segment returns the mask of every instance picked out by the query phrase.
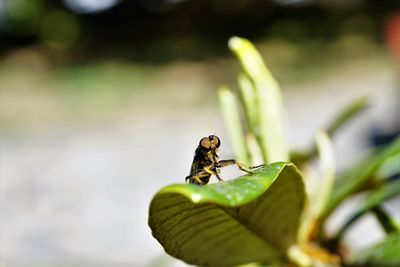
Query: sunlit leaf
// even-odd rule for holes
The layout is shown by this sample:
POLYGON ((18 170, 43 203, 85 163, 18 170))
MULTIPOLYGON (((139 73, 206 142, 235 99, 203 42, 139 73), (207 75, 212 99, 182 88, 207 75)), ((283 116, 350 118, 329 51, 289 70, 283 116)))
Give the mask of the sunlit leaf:
POLYGON ((222 113, 228 132, 231 141, 234 149, 237 160, 242 163, 250 164, 244 136, 243 128, 240 119, 240 114, 237 100, 235 95, 227 87, 223 87, 218 90, 222 113))
POLYGON ((324 207, 328 204, 333 185, 335 173, 335 163, 333 147, 331 140, 325 131, 321 130, 317 132, 315 139, 318 148, 319 160, 319 175, 309 175, 306 180, 306 186, 310 201, 313 204, 307 206, 303 222, 301 226, 300 235, 300 239, 302 242, 306 242, 311 238, 316 227, 319 227, 319 219, 324 207))
POLYGON ((257 108, 258 104, 258 101, 256 97, 256 89, 246 74, 242 74, 238 76, 238 81, 241 98, 244 108, 249 129, 252 132, 256 135, 259 135, 257 128, 259 124, 259 113, 257 108))
POLYGON ((321 130, 316 135, 316 141, 320 159, 320 171, 322 180, 319 184, 317 197, 315 200, 316 202, 314 206, 315 208, 316 216, 319 216, 323 209, 328 203, 331 192, 333 187, 335 172, 335 163, 333 145, 327 133, 321 130))
POLYGON ((149 225, 155 238, 161 243, 167 253, 188 263, 203 266, 230 266, 252 262, 273 263, 284 258, 289 247, 297 242, 297 232, 306 197, 302 178, 296 167, 290 163, 278 162, 267 166, 251 175, 246 175, 233 180, 202 186, 191 184, 177 184, 165 187, 156 194, 151 203, 149 214, 149 225))
POLYGON ((284 139, 283 124, 283 105, 279 85, 264 63, 262 58, 251 42, 246 39, 237 37, 232 37, 229 41, 229 47, 235 54, 238 58, 246 75, 249 77, 254 85, 257 102, 257 114, 259 114, 259 131, 255 134, 260 136, 260 145, 264 158, 265 162, 269 163, 279 161, 288 161, 289 157, 286 143, 284 139))

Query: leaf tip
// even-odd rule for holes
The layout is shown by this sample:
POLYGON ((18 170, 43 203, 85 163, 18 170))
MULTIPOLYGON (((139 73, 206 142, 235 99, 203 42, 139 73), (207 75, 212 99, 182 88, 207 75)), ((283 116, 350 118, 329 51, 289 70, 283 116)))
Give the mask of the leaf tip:
POLYGON ((244 39, 236 36, 234 36, 230 38, 228 42, 228 46, 231 50, 235 50, 239 49, 240 45, 241 46, 243 40, 244 39))

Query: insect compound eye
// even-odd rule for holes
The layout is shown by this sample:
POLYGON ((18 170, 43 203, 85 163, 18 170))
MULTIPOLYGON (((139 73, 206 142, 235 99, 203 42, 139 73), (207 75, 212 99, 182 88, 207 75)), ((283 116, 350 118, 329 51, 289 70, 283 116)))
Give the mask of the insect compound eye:
POLYGON ((219 148, 220 144, 220 139, 216 136, 214 135, 210 135, 209 138, 211 141, 211 142, 213 145, 214 146, 217 148, 219 148))
POLYGON ((205 138, 202 138, 200 142, 200 146, 204 147, 202 148, 210 149, 211 145, 211 140, 207 137, 203 137, 205 138))

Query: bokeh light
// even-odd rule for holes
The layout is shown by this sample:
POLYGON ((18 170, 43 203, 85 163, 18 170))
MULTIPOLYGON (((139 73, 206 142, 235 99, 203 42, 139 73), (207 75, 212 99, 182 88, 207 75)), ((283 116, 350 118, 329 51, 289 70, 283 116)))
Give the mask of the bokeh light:
POLYGON ((63 1, 66 5, 67 6, 76 13, 91 13, 100 12, 108 9, 117 4, 119 0, 63 0, 63 1))

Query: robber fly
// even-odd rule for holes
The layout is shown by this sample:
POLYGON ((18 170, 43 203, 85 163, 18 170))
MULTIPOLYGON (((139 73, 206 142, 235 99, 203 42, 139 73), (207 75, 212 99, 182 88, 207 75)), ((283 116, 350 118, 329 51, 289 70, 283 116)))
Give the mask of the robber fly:
POLYGON ((259 168, 265 166, 263 165, 253 166, 249 167, 242 164, 233 159, 227 160, 219 160, 218 155, 218 150, 221 143, 219 138, 214 135, 210 135, 210 136, 202 138, 195 152, 194 159, 190 171, 190 175, 185 178, 185 181, 190 181, 188 182, 200 185, 204 185, 208 183, 211 175, 215 175, 219 181, 223 181, 222 180, 219 174, 220 172, 220 168, 227 166, 236 164, 239 168, 241 170, 251 174, 254 173, 249 169, 254 169, 259 168))

